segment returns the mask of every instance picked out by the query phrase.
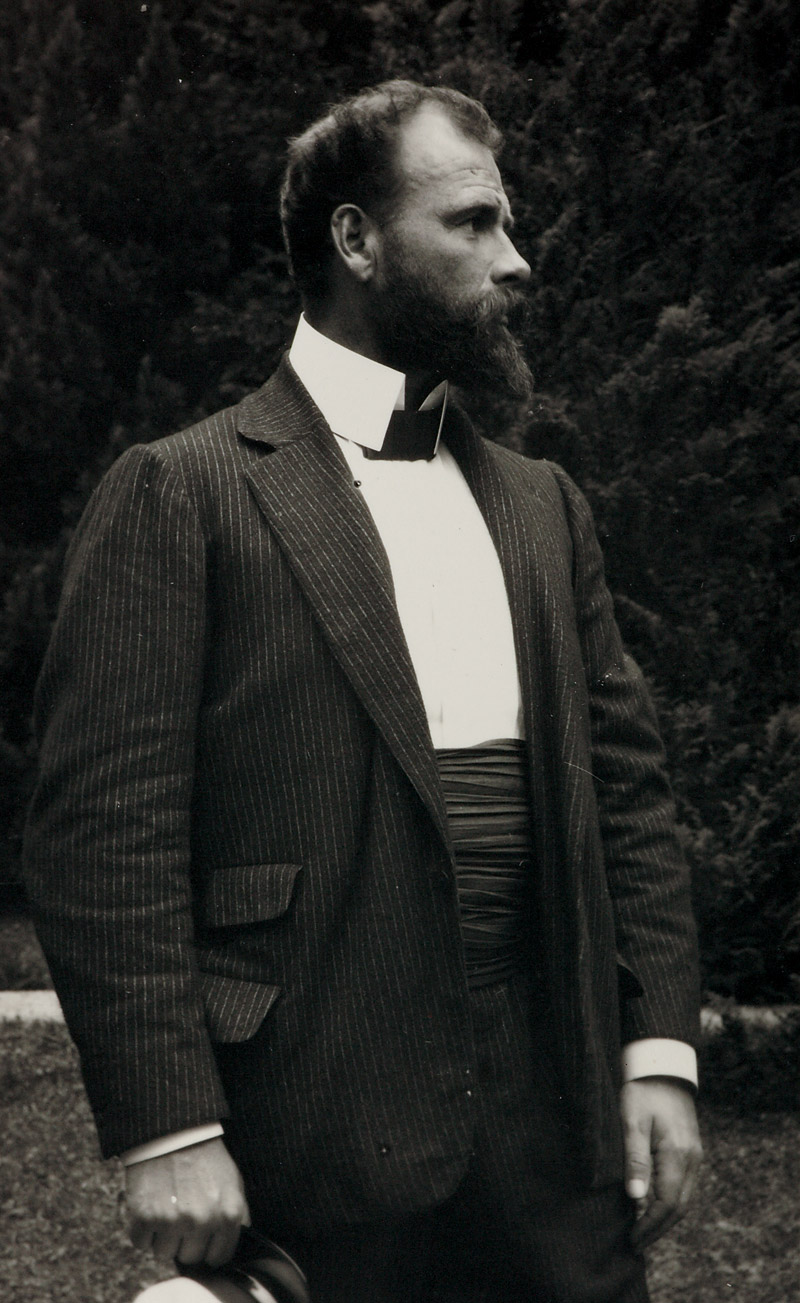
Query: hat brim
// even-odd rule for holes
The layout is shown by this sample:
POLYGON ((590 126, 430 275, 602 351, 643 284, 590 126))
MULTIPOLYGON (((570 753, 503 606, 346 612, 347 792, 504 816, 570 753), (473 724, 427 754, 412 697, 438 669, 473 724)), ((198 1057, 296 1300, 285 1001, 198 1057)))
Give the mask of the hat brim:
POLYGON ((182 1275, 197 1282, 225 1303, 239 1303, 242 1298, 252 1300, 252 1303, 310 1303, 306 1278, 299 1266, 283 1248, 248 1227, 243 1227, 236 1253, 231 1261, 217 1270, 177 1264, 182 1275), (231 1290, 239 1290, 238 1296, 231 1290))

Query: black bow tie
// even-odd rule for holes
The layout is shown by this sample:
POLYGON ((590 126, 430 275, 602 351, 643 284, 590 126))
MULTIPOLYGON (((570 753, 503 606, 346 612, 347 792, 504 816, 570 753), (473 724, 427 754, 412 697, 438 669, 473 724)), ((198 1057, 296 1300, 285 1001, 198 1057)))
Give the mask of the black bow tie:
POLYGON ((430 460, 435 456, 442 415, 441 405, 433 409, 414 411, 395 410, 391 417, 382 448, 378 450, 364 448, 364 456, 370 459, 401 460, 430 460))

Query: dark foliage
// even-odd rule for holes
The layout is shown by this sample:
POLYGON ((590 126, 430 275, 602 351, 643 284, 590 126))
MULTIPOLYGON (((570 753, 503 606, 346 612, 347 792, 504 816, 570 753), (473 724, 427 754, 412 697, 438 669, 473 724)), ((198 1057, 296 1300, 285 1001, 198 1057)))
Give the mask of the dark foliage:
POLYGON ((587 490, 599 521, 624 634, 656 686, 696 888, 707 985, 746 1000, 790 998, 800 959, 800 893, 796 863, 800 822, 799 573, 800 245, 800 18, 792 0, 473 0, 314 4, 314 0, 116 0, 24 0, 0 11, 0 584, 0 810, 4 880, 11 882, 34 758, 29 719, 32 687, 52 616, 64 543, 94 482, 125 445, 154 438, 238 397, 265 378, 290 335, 297 306, 279 243, 277 192, 285 140, 336 96, 392 74, 453 84, 483 99, 508 133, 504 171, 534 270, 529 348, 539 384, 535 403, 523 416, 502 413, 503 438, 523 451, 560 460, 587 490))
POLYGON ((761 1025, 749 1023, 735 1006, 726 1007, 722 1001, 720 1029, 704 1038, 700 1048, 699 1060, 704 1106, 722 1106, 741 1117, 771 1111, 797 1112, 800 1102, 800 1014, 795 1006, 775 1014, 771 1010, 762 1011, 769 1020, 761 1025))

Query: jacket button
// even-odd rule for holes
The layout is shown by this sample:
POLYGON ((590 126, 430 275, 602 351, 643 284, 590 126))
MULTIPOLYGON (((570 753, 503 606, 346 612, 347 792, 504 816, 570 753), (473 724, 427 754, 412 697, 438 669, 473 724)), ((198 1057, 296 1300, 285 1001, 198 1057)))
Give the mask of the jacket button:
POLYGON ((388 1155, 391 1151, 391 1145, 385 1144, 380 1146, 379 1152, 383 1155, 388 1155))

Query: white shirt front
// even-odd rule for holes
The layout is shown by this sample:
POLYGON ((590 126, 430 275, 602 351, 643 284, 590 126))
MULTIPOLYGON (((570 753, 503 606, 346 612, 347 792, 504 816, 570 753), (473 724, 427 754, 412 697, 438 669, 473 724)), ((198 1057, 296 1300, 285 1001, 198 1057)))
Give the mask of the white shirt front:
POLYGON ((452 454, 442 445, 430 461, 375 460, 366 458, 360 445, 380 449, 392 412, 404 399, 404 375, 353 353, 320 334, 302 318, 289 357, 298 376, 329 423, 374 520, 389 559, 397 607, 436 749, 465 747, 498 738, 523 737, 522 710, 511 616, 500 562, 484 519, 452 454), (367 431, 362 411, 374 413, 375 421, 367 431), (358 359, 351 372, 350 359, 358 359))

